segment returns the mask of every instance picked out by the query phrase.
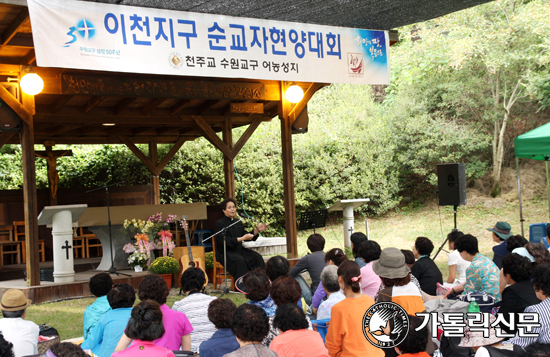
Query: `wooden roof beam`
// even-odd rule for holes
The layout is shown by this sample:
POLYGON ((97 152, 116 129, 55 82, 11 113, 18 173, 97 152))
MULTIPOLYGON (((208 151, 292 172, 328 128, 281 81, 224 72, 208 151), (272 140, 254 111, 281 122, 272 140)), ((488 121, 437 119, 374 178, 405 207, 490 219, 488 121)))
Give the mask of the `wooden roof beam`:
POLYGON ((22 105, 4 86, 0 85, 0 97, 21 119, 27 123, 29 123, 31 115, 25 106, 22 105))
POLYGON ((63 95, 65 96, 60 96, 60 97, 56 102, 52 104, 50 112, 53 113, 55 113, 68 102, 75 96, 69 95, 63 95))
POLYGON ((228 158, 231 159, 232 157, 232 149, 227 146, 222 140, 214 131, 208 123, 200 116, 192 116, 196 124, 206 139, 219 150, 228 158))
POLYGON ((232 159, 234 159, 238 154, 242 148, 261 123, 262 119, 260 117, 256 118, 255 118, 253 122, 251 123, 247 129, 242 135, 236 144, 233 148, 232 153, 232 159))
POLYGON ((84 114, 88 113, 91 110, 100 103, 108 97, 104 96, 96 96, 91 99, 88 102, 82 109, 84 114))
POLYGON ((155 175, 157 169, 155 164, 146 156, 143 153, 132 141, 132 140, 127 137, 123 136, 119 136, 120 140, 142 161, 151 173, 155 175))
POLYGON ((170 108, 170 115, 174 115, 176 114, 184 108, 191 100, 189 99, 182 99, 176 103, 171 107, 170 108))
POLYGON ((302 111, 303 111, 309 101, 315 93, 318 90, 327 85, 328 84, 316 83, 311 83, 308 87, 306 91, 304 92, 304 96, 301 101, 294 105, 294 106, 290 111, 288 115, 290 119, 290 124, 291 126, 302 111))
POLYGON ((23 65, 29 65, 36 61, 36 57, 35 50, 33 49, 31 49, 27 55, 22 59, 23 65))
POLYGON ((21 11, 11 23, 5 29, 0 36, 0 50, 2 50, 17 33, 20 28, 25 21, 29 18, 28 8, 21 8, 21 11))
POLYGON ((116 115, 118 115, 124 110, 128 108, 128 107, 139 99, 139 97, 135 97, 133 98, 124 98, 114 107, 114 111, 116 115))
POLYGON ((157 107, 161 104, 167 100, 167 98, 155 98, 157 99, 152 99, 148 104, 143 107, 141 111, 144 116, 147 116, 151 111, 152 110, 157 107))
POLYGON ((6 144, 7 144, 9 140, 13 137, 15 133, 11 132, 2 132, 0 135, 0 148, 1 148, 6 144))

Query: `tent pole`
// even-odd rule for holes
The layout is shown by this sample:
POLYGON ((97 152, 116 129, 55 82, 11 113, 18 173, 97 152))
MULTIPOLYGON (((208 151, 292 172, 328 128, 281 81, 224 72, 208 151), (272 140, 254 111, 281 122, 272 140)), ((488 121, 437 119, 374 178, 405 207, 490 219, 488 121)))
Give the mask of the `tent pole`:
POLYGON ((549 218, 550 216, 550 183, 549 178, 548 161, 548 157, 545 161, 546 166, 546 170, 547 186, 548 197, 549 207, 549 218))
POLYGON ((519 203, 520 220, 522 236, 526 236, 524 234, 524 228, 523 223, 524 221, 522 211, 521 189, 520 186, 520 177, 519 162, 519 158, 516 157, 517 178, 518 195, 519 203))

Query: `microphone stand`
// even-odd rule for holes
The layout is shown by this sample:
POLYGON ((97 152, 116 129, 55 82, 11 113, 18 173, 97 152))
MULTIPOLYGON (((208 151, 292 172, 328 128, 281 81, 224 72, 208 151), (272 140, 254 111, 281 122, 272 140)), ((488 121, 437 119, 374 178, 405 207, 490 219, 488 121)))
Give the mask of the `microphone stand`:
POLYGON ((110 203, 109 194, 109 187, 125 183, 126 180, 120 182, 106 185, 105 186, 86 191, 86 194, 103 189, 105 189, 107 198, 108 218, 108 228, 110 244, 111 266, 109 270, 109 274, 114 274, 119 276, 121 275, 131 277, 131 275, 117 272, 114 266, 114 250, 112 238, 111 225, 110 206, 109 201, 110 203))
POLYGON ((220 296, 220 298, 229 293, 229 289, 227 285, 227 270, 226 265, 227 258, 226 251, 227 229, 241 221, 241 219, 238 219, 238 220, 226 227, 225 227, 219 231, 203 240, 203 244, 204 246, 204 242, 221 233, 223 233, 224 258, 224 287, 223 292, 220 296))

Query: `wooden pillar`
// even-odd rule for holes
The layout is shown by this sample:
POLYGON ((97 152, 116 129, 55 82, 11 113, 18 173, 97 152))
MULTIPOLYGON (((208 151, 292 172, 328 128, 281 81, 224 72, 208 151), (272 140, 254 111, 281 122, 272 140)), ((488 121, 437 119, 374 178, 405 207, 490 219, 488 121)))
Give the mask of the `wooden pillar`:
POLYGON ((40 286, 39 249, 39 242, 37 216, 38 216, 36 191, 36 173, 35 169, 34 136, 33 119, 34 111, 34 96, 30 96, 22 93, 23 105, 29 113, 29 118, 28 123, 22 120, 21 123, 20 138, 22 150, 23 180, 24 206, 24 214, 26 238, 25 240, 26 248, 26 260, 27 282, 27 286, 40 286))
MULTIPOLYGON (((161 204, 160 195, 160 185, 159 174, 153 172, 150 177, 151 179, 151 184, 153 187, 153 204, 161 204)), ((149 143, 149 158, 156 167, 158 164, 158 160, 157 143, 154 139, 149 143)))
POLYGON ((289 83, 281 82, 281 100, 279 106, 279 117, 281 121, 281 135, 283 175, 284 193, 285 221, 285 226, 287 246, 287 256, 290 258, 298 258, 297 239, 297 224, 296 219, 295 196, 293 165, 292 130, 289 115, 291 108, 291 104, 286 100, 284 95, 289 83))
MULTIPOLYGON (((235 173, 233 160, 224 155, 224 170, 225 192, 225 198, 235 198, 235 173)), ((222 135, 223 133, 223 140, 229 149, 233 149, 232 126, 230 117, 226 117, 223 126, 222 135)))

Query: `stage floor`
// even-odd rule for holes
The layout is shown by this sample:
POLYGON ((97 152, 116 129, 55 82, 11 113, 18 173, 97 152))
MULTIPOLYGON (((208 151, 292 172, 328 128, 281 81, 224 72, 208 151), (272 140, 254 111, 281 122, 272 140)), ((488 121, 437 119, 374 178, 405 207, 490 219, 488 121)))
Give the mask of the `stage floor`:
MULTIPOLYGON (((71 283, 57 283, 46 281, 41 281, 40 286, 28 287, 26 282, 23 278, 23 272, 26 266, 22 264, 4 266, 0 273, 0 297, 6 291, 13 288, 21 289, 29 299, 31 299, 33 304, 51 301, 56 301, 74 298, 87 297, 94 296, 90 293, 88 284, 91 277, 101 271, 95 269, 102 258, 75 259, 75 282, 71 283)), ((116 271, 130 276, 115 275, 111 275, 115 284, 127 283, 131 285, 136 289, 144 278, 148 273, 147 271, 138 273, 130 269, 116 271)), ((53 262, 44 262, 40 264, 40 268, 49 268, 53 267, 53 262)))

